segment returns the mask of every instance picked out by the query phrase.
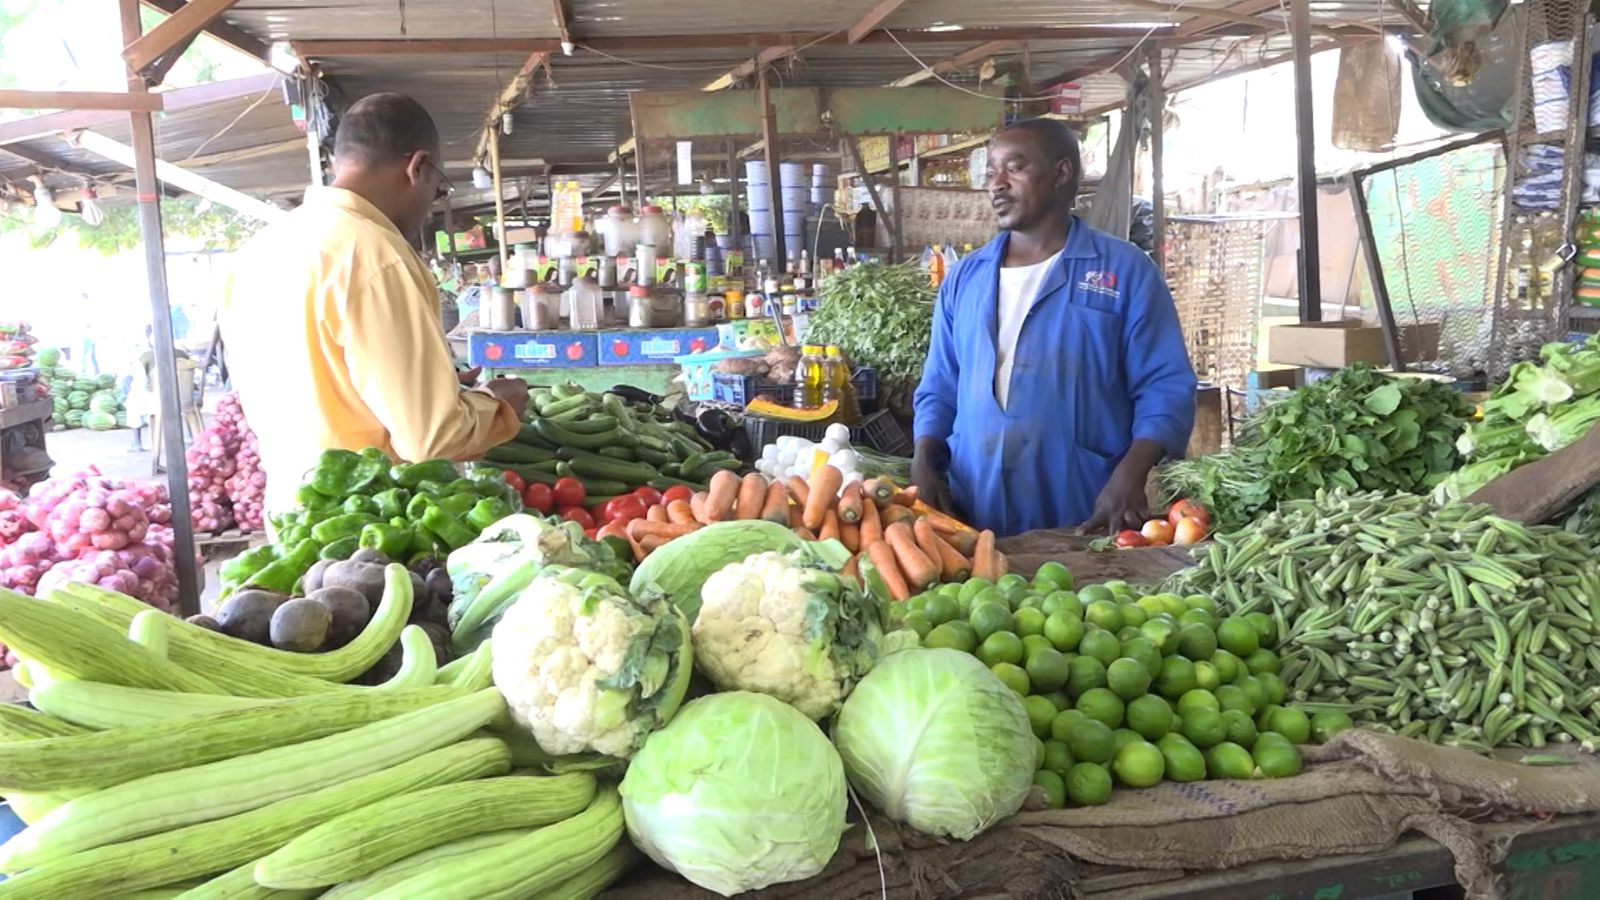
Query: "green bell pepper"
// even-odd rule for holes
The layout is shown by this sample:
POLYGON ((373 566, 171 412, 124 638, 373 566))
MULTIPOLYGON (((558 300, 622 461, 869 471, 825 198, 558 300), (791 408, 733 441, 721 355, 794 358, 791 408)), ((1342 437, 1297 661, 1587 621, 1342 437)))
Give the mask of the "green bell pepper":
POLYGON ((390 476, 395 483, 402 487, 415 489, 424 481, 431 481, 445 483, 455 479, 457 475, 454 463, 445 459, 431 459, 422 462, 396 465, 390 471, 390 476))
POLYGON ((434 505, 424 511, 421 520, 421 525, 438 538, 449 550, 455 550, 470 543, 476 539, 477 535, 473 530, 438 505, 434 505))
POLYGON ((429 494, 439 498, 445 497, 450 493, 446 488, 446 483, 432 480, 424 480, 415 485, 415 490, 419 493, 429 494))
POLYGON ((338 497, 343 495, 324 495, 310 485, 302 485, 296 491, 296 502, 298 506, 306 510, 322 510, 330 507, 338 508, 340 502, 338 497))
POLYGON ((465 517, 468 524, 480 532, 488 528, 496 522, 512 513, 504 500, 497 497, 487 497, 479 500, 467 513, 465 517))
POLYGON ((444 547, 438 538, 426 528, 420 526, 411 529, 412 538, 408 560, 429 556, 441 558, 448 554, 448 549, 444 547))
POLYGON ((282 531, 279 536, 279 544, 284 547, 293 547, 303 541, 311 539, 311 526, 302 524, 288 528, 282 531))
POLYGON ((293 546, 292 550, 255 573, 246 581, 246 585, 273 591, 285 595, 291 594, 299 580, 319 558, 320 544, 313 540, 303 540, 293 546))
POLYGON ((393 486, 389 473, 391 461, 380 449, 370 447, 360 451, 361 461, 352 476, 352 490, 373 493, 393 486))
POLYGON ((459 493, 455 494, 441 495, 437 503, 438 507, 443 509, 451 515, 459 518, 464 516, 472 509, 479 499, 474 493, 459 493))
POLYGON ((405 510, 404 517, 412 522, 418 522, 426 508, 437 506, 437 500, 434 495, 425 493, 418 493, 410 499, 405 510))
POLYGON ((405 509, 411 495, 410 491, 403 488, 391 488, 378 493, 372 498, 376 507, 375 513, 381 518, 390 519, 404 515, 405 509))
POLYGON ((224 582, 237 584, 244 581, 278 559, 278 549, 276 545, 268 544, 249 549, 220 567, 220 576, 224 582))
POLYGON ((363 526, 359 538, 359 548, 377 550, 392 560, 399 561, 411 551, 413 536, 411 529, 384 523, 376 523, 363 526))
POLYGON ((326 497, 341 498, 353 492, 352 484, 357 468, 363 465, 364 461, 361 455, 353 451, 338 449, 328 449, 323 452, 304 486, 326 497))
POLYGON ((319 552, 319 560, 347 560, 360 548, 357 536, 347 536, 325 545, 319 552))
POLYGON ((346 537, 357 537, 364 526, 378 521, 376 516, 366 513, 348 513, 325 520, 312 527, 311 532, 312 538, 322 544, 331 543, 346 537))
POLYGON ((480 494, 481 489, 478 483, 471 478, 461 477, 449 482, 442 488, 441 496, 447 496, 458 493, 480 494))
POLYGON ((348 497, 342 505, 342 512, 348 514, 367 514, 383 517, 374 497, 359 494, 348 497))

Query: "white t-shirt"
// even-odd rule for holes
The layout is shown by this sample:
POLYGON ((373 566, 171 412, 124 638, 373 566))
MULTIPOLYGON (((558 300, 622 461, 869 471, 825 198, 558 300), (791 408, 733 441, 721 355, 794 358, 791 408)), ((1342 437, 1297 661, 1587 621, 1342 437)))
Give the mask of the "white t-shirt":
POLYGON ((1031 266, 1000 268, 997 317, 995 395, 1002 409, 1007 407, 1012 368, 1021 327, 1037 296, 1048 271, 1058 263, 1061 253, 1059 251, 1045 261, 1031 266))

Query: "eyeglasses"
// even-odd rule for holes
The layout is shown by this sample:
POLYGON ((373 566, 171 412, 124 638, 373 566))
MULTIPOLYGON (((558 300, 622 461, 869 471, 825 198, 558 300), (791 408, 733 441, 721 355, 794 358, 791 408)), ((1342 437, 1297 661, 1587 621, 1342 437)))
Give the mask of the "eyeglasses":
POLYGON ((431 159, 425 159, 427 165, 437 173, 440 179, 440 184, 436 191, 435 202, 441 201, 451 196, 455 191, 455 187, 451 181, 445 174, 443 170, 431 159))

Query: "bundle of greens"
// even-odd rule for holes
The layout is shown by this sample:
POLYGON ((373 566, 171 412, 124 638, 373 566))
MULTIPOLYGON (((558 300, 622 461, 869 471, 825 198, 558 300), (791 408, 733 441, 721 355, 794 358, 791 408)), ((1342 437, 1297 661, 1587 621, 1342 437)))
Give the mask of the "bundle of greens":
POLYGON ((1178 461, 1160 471, 1161 485, 1174 497, 1186 497, 1210 509, 1219 532, 1236 530, 1283 501, 1310 498, 1321 488, 1420 494, 1436 486, 1455 467, 1458 457, 1453 441, 1471 412, 1471 405, 1452 387, 1430 380, 1391 377, 1363 364, 1356 364, 1269 404, 1246 423, 1234 445, 1221 453, 1178 461))
POLYGON ((914 264, 899 265, 863 264, 829 276, 820 283, 820 304, 810 318, 806 334, 807 343, 837 344, 855 363, 875 368, 887 394, 894 395, 915 387, 927 356, 931 337, 934 294, 927 275, 914 264))
POLYGON ((1482 420, 1470 426, 1455 443, 1466 464, 1437 487, 1436 500, 1467 498, 1494 478, 1570 444, 1583 436, 1600 417, 1600 337, 1592 337, 1583 344, 1551 343, 1540 349, 1541 362, 1526 361, 1515 364, 1484 406, 1482 420))

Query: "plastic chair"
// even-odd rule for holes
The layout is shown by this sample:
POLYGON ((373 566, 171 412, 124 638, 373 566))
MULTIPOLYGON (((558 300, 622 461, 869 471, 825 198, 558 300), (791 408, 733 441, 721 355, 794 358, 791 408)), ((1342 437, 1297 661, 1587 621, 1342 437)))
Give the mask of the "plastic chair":
MULTIPOLYGON (((199 362, 185 358, 180 358, 175 360, 178 387, 183 395, 181 399, 181 417, 184 424, 186 445, 205 429, 202 411, 204 392, 204 370, 199 362)), ((162 464, 162 432, 161 417, 159 410, 150 419, 152 446, 152 474, 159 474, 165 470, 162 464)))

